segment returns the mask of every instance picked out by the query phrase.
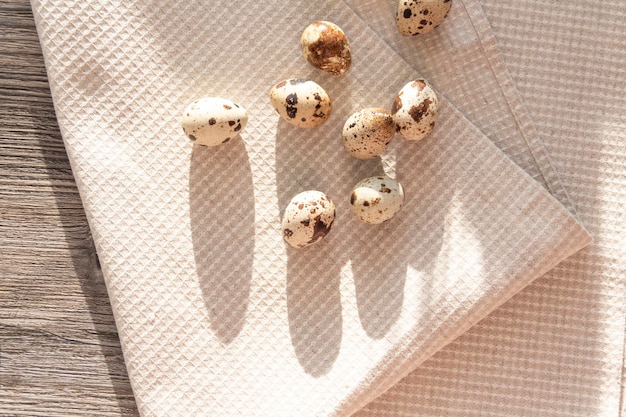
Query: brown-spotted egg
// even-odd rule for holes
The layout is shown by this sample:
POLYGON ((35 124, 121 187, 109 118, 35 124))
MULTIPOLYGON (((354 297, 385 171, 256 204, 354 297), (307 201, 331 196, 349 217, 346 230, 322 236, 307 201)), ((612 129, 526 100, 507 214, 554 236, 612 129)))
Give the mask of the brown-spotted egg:
POLYGON ((281 227, 284 240, 291 246, 297 248, 305 247, 313 244, 321 240, 330 230, 335 217, 335 204, 322 192, 313 190, 309 190, 300 193, 293 197, 285 209, 281 227))
POLYGON ((312 81, 304 79, 289 79, 278 83, 270 90, 270 100, 273 106, 282 118, 289 123, 304 128, 311 128, 319 125, 326 121, 330 115, 331 109, 331 102, 329 97, 325 90, 319 85, 312 81))
POLYGON ((340 75, 345 73, 351 66, 351 51, 348 40, 343 30, 332 22, 324 21, 317 21, 306 27, 301 36, 301 46, 302 52, 307 61, 315 67, 327 73, 334 75, 340 75))
POLYGON ((386 110, 378 108, 366 108, 352 114, 345 123, 342 132, 343 144, 345 149, 353 156, 359 159, 370 159, 381 155, 387 149, 395 134, 396 127, 391 114, 386 110))
POLYGON ((438 99, 436 93, 425 80, 419 79, 414 81, 407 83, 396 96, 392 105, 391 111, 393 119, 396 124, 396 131, 400 133, 402 137, 408 140, 420 140, 427 136, 433 129, 436 123, 438 108, 438 99))
POLYGON ((399 0, 396 13, 396 21, 399 32, 405 36, 424 34, 438 27, 448 15, 451 7, 451 0, 399 0))
POLYGON ((238 136, 247 124, 248 118, 246 110, 237 104, 229 100, 217 97, 204 97, 194 101, 188 105, 184 112, 182 120, 183 131, 190 139, 195 140, 197 144, 208 146, 215 146, 225 143, 238 136))
POLYGON ((363 222, 370 224, 378 224, 390 219, 396 215, 401 209, 404 199, 404 193, 403 188, 400 183, 393 179, 385 176, 369 177, 362 180, 353 187, 350 197, 351 210, 356 217, 363 222))

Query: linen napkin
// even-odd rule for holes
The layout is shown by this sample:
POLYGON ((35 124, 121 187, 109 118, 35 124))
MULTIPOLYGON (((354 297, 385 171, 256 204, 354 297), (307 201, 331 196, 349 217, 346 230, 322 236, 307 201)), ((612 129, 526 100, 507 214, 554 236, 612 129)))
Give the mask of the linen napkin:
POLYGON ((624 219, 626 203, 626 112, 626 78, 624 74, 626 59, 626 4, 618 1, 516 2, 481 0, 509 69, 581 219, 594 237, 594 244, 573 256, 533 283, 462 336, 439 352, 358 415, 394 416, 437 415, 492 416, 624 416, 624 345, 626 258, 626 229, 624 219))
POLYGON ((590 242, 588 234, 560 203, 509 159, 450 103, 442 99, 439 125, 429 138, 416 144, 397 140, 382 160, 356 161, 341 150, 340 133, 344 121, 355 109, 389 105, 396 91, 419 74, 408 65, 342 2, 290 2, 288 6, 256 1, 232 3, 175 1, 152 3, 33 1, 59 122, 102 264, 129 374, 142 415, 350 415, 537 277, 590 242), (196 147, 183 136, 179 117, 189 101, 206 94, 230 98, 247 108, 250 120, 240 139, 215 149, 196 147), (279 230, 280 212, 292 195, 310 187, 327 192, 338 206, 336 224, 326 240, 301 252, 284 247, 279 230), (288 77, 310 77, 325 87, 335 103, 330 121, 315 130, 300 130, 279 120, 266 97, 272 84, 288 77), (332 20, 344 29, 352 42, 354 65, 346 76, 333 79, 307 66, 300 54, 298 41, 302 28, 317 18, 332 20), (377 228, 361 224, 349 214, 348 191, 361 178, 384 173, 396 176, 407 192, 404 208, 395 219, 377 228))

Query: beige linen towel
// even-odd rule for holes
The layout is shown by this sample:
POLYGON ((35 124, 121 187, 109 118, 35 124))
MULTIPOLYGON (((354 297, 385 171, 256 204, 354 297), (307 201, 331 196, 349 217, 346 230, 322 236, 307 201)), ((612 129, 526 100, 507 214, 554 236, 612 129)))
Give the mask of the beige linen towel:
POLYGON ((510 160, 451 104, 442 99, 440 123, 431 137, 417 144, 398 140, 382 160, 364 162, 351 159, 340 146, 341 125, 351 112, 367 106, 388 106, 399 87, 419 75, 340 1, 320 5, 302 1, 279 6, 271 2, 247 1, 234 3, 173 1, 153 3, 33 2, 59 122, 100 256, 133 389, 142 415, 350 415, 391 386, 394 382, 537 277, 590 242, 587 232, 548 192, 510 160), (229 97, 247 108, 251 119, 241 139, 215 149, 192 146, 180 129, 180 114, 189 101, 205 94, 229 97), (336 201, 338 212, 335 228, 325 241, 304 251, 286 249, 278 226, 281 210, 293 194, 307 188, 323 189, 336 201), (293 76, 312 78, 325 87, 335 102, 331 119, 318 129, 303 131, 280 122, 266 96, 273 83, 293 76), (341 79, 322 75, 305 64, 297 45, 301 30, 315 19, 332 19, 347 32, 353 45, 354 67, 341 79), (408 195, 400 216, 375 228, 358 223, 349 213, 348 191, 360 178, 385 172, 398 176, 408 195))
POLYGON ((563 2, 481 0, 508 67, 578 213, 594 237, 594 244, 567 260, 528 287, 461 337, 438 353, 365 410, 358 416, 413 416, 417 415, 494 416, 615 417, 624 414, 624 345, 626 258, 626 75, 626 4, 622 1, 578 0, 563 2))

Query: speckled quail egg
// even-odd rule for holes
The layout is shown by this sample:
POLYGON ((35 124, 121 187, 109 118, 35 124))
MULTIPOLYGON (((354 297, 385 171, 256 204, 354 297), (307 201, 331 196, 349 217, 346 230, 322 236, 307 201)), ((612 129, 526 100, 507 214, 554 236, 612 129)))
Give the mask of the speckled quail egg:
POLYGON ((390 219, 396 215, 401 209, 404 199, 404 194, 403 187, 395 180, 391 178, 383 176, 366 178, 362 180, 353 187, 350 198, 351 210, 359 220, 369 224, 378 224, 390 219))
POLYGON ((331 112, 331 102, 329 97, 325 90, 319 85, 312 81, 304 79, 288 79, 277 84, 270 90, 270 99, 273 106, 282 118, 291 124, 304 128, 311 128, 319 125, 326 121, 329 117, 331 112))
POLYGON ((420 140, 427 136, 433 129, 436 123, 438 107, 438 99, 436 93, 425 80, 419 79, 414 81, 407 83, 396 96, 392 105, 391 111, 393 119, 396 124, 396 129, 406 140, 420 140))
POLYGON ((393 139, 396 127, 391 114, 386 110, 378 108, 366 108, 352 114, 345 123, 342 132, 343 144, 346 150, 353 156, 359 159, 369 159, 381 155, 386 150, 393 139))
POLYGON ((424 34, 439 26, 447 16, 451 7, 451 0, 399 0, 396 13, 396 22, 400 33, 406 36, 424 34))
POLYGON ((305 247, 313 244, 321 240, 330 230, 335 217, 335 205, 323 192, 312 190, 308 190, 300 193, 293 197, 285 209, 281 226, 284 239, 290 246, 297 248, 305 247))
POLYGON ((307 61, 315 67, 327 73, 334 75, 340 75, 345 73, 350 68, 351 62, 351 51, 348 40, 342 29, 333 23, 326 21, 317 21, 306 27, 301 36, 301 46, 302 52, 307 61))
POLYGON ((208 146, 216 146, 229 141, 239 135, 246 125, 248 120, 247 112, 244 108, 229 100, 217 97, 204 97, 194 101, 188 105, 184 112, 182 120, 183 131, 190 139, 195 140, 197 144, 208 146))

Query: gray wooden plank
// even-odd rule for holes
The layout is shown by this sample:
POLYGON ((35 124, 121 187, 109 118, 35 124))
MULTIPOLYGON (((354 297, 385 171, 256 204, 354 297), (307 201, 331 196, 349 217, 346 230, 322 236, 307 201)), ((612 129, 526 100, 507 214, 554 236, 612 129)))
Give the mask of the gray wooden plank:
POLYGON ((25 0, 4 0, 0 5, 0 415, 59 416, 134 416, 138 415, 125 367, 111 309, 86 219, 56 121, 40 47, 29 3, 25 0))

